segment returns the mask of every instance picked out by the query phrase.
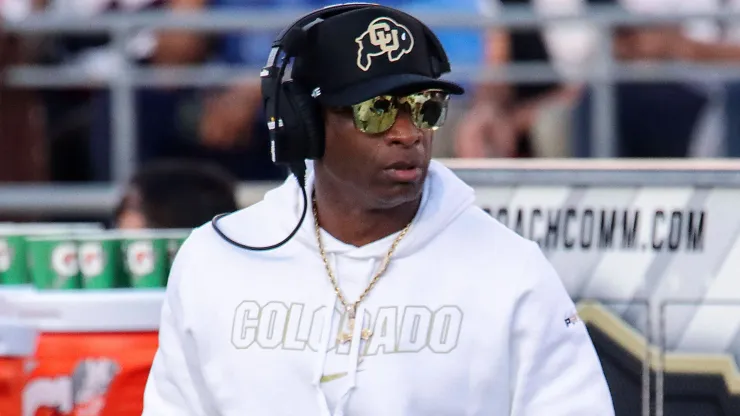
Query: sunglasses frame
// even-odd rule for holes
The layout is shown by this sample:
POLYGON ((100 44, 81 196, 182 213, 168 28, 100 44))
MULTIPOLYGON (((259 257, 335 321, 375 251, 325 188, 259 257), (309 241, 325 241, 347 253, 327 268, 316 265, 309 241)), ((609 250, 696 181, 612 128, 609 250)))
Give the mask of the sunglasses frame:
POLYGON ((355 128, 359 131, 368 134, 381 134, 387 131, 396 123, 399 111, 408 104, 412 122, 417 128, 434 131, 443 126, 446 119, 450 98, 450 94, 444 90, 436 89, 428 89, 418 92, 401 96, 389 95, 380 95, 347 107, 351 111, 355 128), (426 102, 434 100, 441 96, 440 104, 441 108, 440 116, 434 126, 426 127, 422 112, 423 106, 426 102), (381 98, 390 103, 386 114, 378 114, 366 116, 361 113, 373 111, 375 105, 381 98), (420 104, 416 102, 418 97, 430 95, 420 104), (376 128, 370 128, 372 122, 375 122, 376 128))

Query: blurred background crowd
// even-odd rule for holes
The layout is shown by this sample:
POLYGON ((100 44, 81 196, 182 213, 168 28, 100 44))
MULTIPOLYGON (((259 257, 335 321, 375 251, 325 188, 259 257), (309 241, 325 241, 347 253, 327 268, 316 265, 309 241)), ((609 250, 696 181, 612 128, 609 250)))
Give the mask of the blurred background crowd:
MULTIPOLYGON (((558 80, 518 82, 464 81, 468 94, 453 101, 448 124, 435 135, 434 157, 452 158, 593 158, 593 87, 572 74, 599 63, 599 33, 585 21, 576 23, 548 24, 537 29, 477 28, 443 28, 437 30, 454 68, 494 68, 505 64, 540 63, 552 65, 559 76, 558 80)), ((112 177, 112 130, 117 114, 111 110, 111 91, 98 85, 58 88, 37 88, 15 85, 10 74, 20 65, 59 66, 91 75, 115 74, 120 62, 109 35, 20 33, 0 30, 0 182, 108 182, 121 179, 112 177)), ((221 87, 136 86, 134 98, 136 157, 130 162, 141 168, 169 160, 189 160, 176 169, 198 175, 201 170, 218 171, 223 181, 279 180, 286 174, 271 163, 256 71, 221 87)), ((613 148, 615 157, 643 158, 740 157, 740 84, 710 76, 614 82, 613 148)), ((712 19, 688 19, 683 23, 617 27, 610 33, 611 51, 618 62, 720 64, 740 62, 740 24, 712 19)), ((277 31, 246 28, 238 33, 206 33, 185 30, 139 31, 126 43, 126 56, 141 67, 208 66, 213 63, 258 68, 263 65, 277 31)), ((264 11, 313 9, 336 2, 321 0, 0 0, 0 11, 6 23, 22 21, 35 13, 92 18, 112 12, 137 13, 154 10, 193 11, 246 11, 257 16, 264 11)), ((613 5, 633 14, 698 13, 740 9, 740 0, 380 0, 384 3, 415 13, 466 13, 472 16, 495 16, 511 8, 528 8, 542 15, 586 11, 593 6, 613 5)), ((154 172, 173 174, 165 168, 154 172)))

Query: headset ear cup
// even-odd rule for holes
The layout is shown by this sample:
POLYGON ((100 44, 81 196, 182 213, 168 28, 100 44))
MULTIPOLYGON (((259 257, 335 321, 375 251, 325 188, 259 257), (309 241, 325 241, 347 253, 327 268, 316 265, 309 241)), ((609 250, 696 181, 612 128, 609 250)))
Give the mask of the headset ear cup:
POLYGON ((283 84, 287 98, 293 108, 292 109, 299 120, 295 120, 303 124, 303 128, 301 133, 303 137, 295 139, 303 141, 302 145, 305 150, 305 159, 319 159, 324 155, 325 141, 325 132, 323 118, 320 107, 316 101, 304 88, 293 82, 290 81, 283 84))

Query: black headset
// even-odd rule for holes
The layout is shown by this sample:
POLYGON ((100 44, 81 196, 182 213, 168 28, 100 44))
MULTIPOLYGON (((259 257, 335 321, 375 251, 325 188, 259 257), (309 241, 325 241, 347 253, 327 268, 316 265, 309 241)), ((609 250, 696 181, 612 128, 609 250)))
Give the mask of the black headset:
MULTIPOLYGON (((217 215, 211 222, 214 229, 221 238, 239 248, 255 251, 271 250, 282 246, 296 234, 305 218, 308 206, 308 201, 305 183, 306 168, 305 159, 319 159, 324 155, 325 135, 321 109, 308 88, 292 80, 284 80, 285 72, 292 58, 297 58, 308 42, 307 32, 316 25, 332 17, 351 11, 370 7, 386 9, 395 13, 404 12, 374 3, 345 3, 322 8, 302 16, 281 32, 273 43, 266 65, 260 72, 262 96, 268 127, 272 158, 273 163, 286 165, 297 180, 303 193, 304 205, 298 225, 283 241, 266 247, 255 247, 242 244, 230 239, 217 226, 218 221, 229 213, 217 215)), ((430 53, 431 68, 435 78, 450 71, 449 60, 439 39, 427 26, 414 17, 405 13, 410 18, 419 22, 432 49, 430 53)))

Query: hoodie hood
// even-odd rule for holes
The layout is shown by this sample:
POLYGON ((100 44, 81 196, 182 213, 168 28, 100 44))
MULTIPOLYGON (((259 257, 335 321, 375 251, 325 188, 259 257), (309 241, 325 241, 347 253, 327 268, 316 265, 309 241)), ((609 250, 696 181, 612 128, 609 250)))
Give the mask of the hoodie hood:
MULTIPOLYGON (((397 247, 394 258, 402 258, 415 253, 442 231, 469 207, 473 204, 475 198, 473 189, 462 181, 448 168, 442 164, 433 160, 430 165, 423 189, 422 202, 407 235, 397 247)), ((287 236, 298 223, 304 204, 302 191, 294 177, 290 176, 281 186, 268 192, 262 202, 266 210, 279 217, 280 235, 287 236)), ((383 258, 386 254, 390 243, 397 234, 392 235, 361 247, 354 247, 338 241, 325 232, 321 232, 326 252, 345 255, 357 259, 383 258)), ((303 223, 294 238, 298 243, 312 250, 316 250, 315 224, 310 205, 303 223)), ((312 164, 308 165, 306 186, 310 204, 314 181, 312 164)), ((277 235, 272 239, 282 238, 277 235)))

